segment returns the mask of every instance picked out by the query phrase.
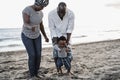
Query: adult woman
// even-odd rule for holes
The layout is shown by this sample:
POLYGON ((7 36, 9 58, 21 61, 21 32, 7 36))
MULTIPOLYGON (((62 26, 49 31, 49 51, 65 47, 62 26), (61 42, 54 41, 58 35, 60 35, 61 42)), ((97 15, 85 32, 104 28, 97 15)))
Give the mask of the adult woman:
POLYGON ((34 5, 28 6, 22 11, 23 17, 23 21, 24 25, 23 23, 22 33, 21 35, 23 43, 27 51, 28 55, 28 62, 29 70, 31 78, 38 77, 38 72, 41 60, 41 48, 42 50, 41 46, 42 42, 41 44, 41 37, 40 30, 41 32, 42 33, 44 37, 46 42, 49 42, 49 40, 44 30, 43 21, 42 23, 43 14, 41 10, 48 5, 49 1, 47 0, 35 0, 35 1, 34 5))

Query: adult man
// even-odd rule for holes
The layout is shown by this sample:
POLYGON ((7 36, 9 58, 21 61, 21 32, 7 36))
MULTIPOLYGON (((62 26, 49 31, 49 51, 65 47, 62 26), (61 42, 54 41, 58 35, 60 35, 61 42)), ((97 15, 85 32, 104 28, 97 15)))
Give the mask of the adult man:
MULTIPOLYGON (((68 9, 66 3, 64 2, 60 2, 58 5, 57 9, 51 11, 49 14, 48 18, 50 31, 51 32, 51 36, 53 44, 54 46, 56 44, 57 40, 58 37, 62 36, 66 37, 67 41, 67 44, 69 44, 70 39, 72 32, 74 28, 74 13, 70 10, 68 9)), ((55 62, 56 65, 57 55, 53 50, 53 55, 55 62)))

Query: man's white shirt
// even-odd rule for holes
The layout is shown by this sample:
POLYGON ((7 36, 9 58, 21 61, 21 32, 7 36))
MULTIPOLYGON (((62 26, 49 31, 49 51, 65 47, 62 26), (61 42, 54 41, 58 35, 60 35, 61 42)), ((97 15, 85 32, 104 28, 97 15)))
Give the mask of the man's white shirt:
POLYGON ((58 37, 63 36, 67 37, 67 33, 72 33, 72 32, 74 28, 74 14, 71 10, 67 9, 66 12, 65 16, 64 16, 62 21, 58 15, 57 10, 56 8, 55 10, 54 10, 50 12, 48 17, 49 25, 51 35, 52 39, 54 37, 58 37))

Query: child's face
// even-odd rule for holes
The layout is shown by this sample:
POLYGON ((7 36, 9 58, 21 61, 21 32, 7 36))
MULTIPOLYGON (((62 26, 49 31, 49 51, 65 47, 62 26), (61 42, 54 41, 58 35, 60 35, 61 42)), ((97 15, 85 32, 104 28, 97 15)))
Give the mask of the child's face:
POLYGON ((66 46, 66 41, 64 40, 60 40, 58 43, 59 47, 63 48, 64 47, 66 46))

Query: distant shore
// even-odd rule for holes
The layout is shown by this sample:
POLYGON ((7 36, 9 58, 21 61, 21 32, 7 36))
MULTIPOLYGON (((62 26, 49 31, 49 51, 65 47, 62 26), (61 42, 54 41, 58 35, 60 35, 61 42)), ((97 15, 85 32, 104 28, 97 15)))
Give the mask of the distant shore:
MULTIPOLYGON (((118 80, 120 75, 120 39, 115 39, 117 40, 111 40, 103 41, 88 43, 84 43, 73 45, 72 44, 73 54, 72 68, 71 72, 72 72, 71 76, 66 75, 62 76, 57 75, 53 59, 52 58, 52 49, 51 47, 45 48, 43 48, 42 53, 42 57, 41 66, 39 72, 40 77, 41 75, 42 80, 118 80)), ((25 80, 29 77, 28 74, 29 74, 28 69, 27 59, 27 54, 25 50, 20 50, 22 51, 14 51, 4 52, 0 52, 0 79, 3 80, 25 80)), ((64 73, 66 72, 64 69, 64 73)))

